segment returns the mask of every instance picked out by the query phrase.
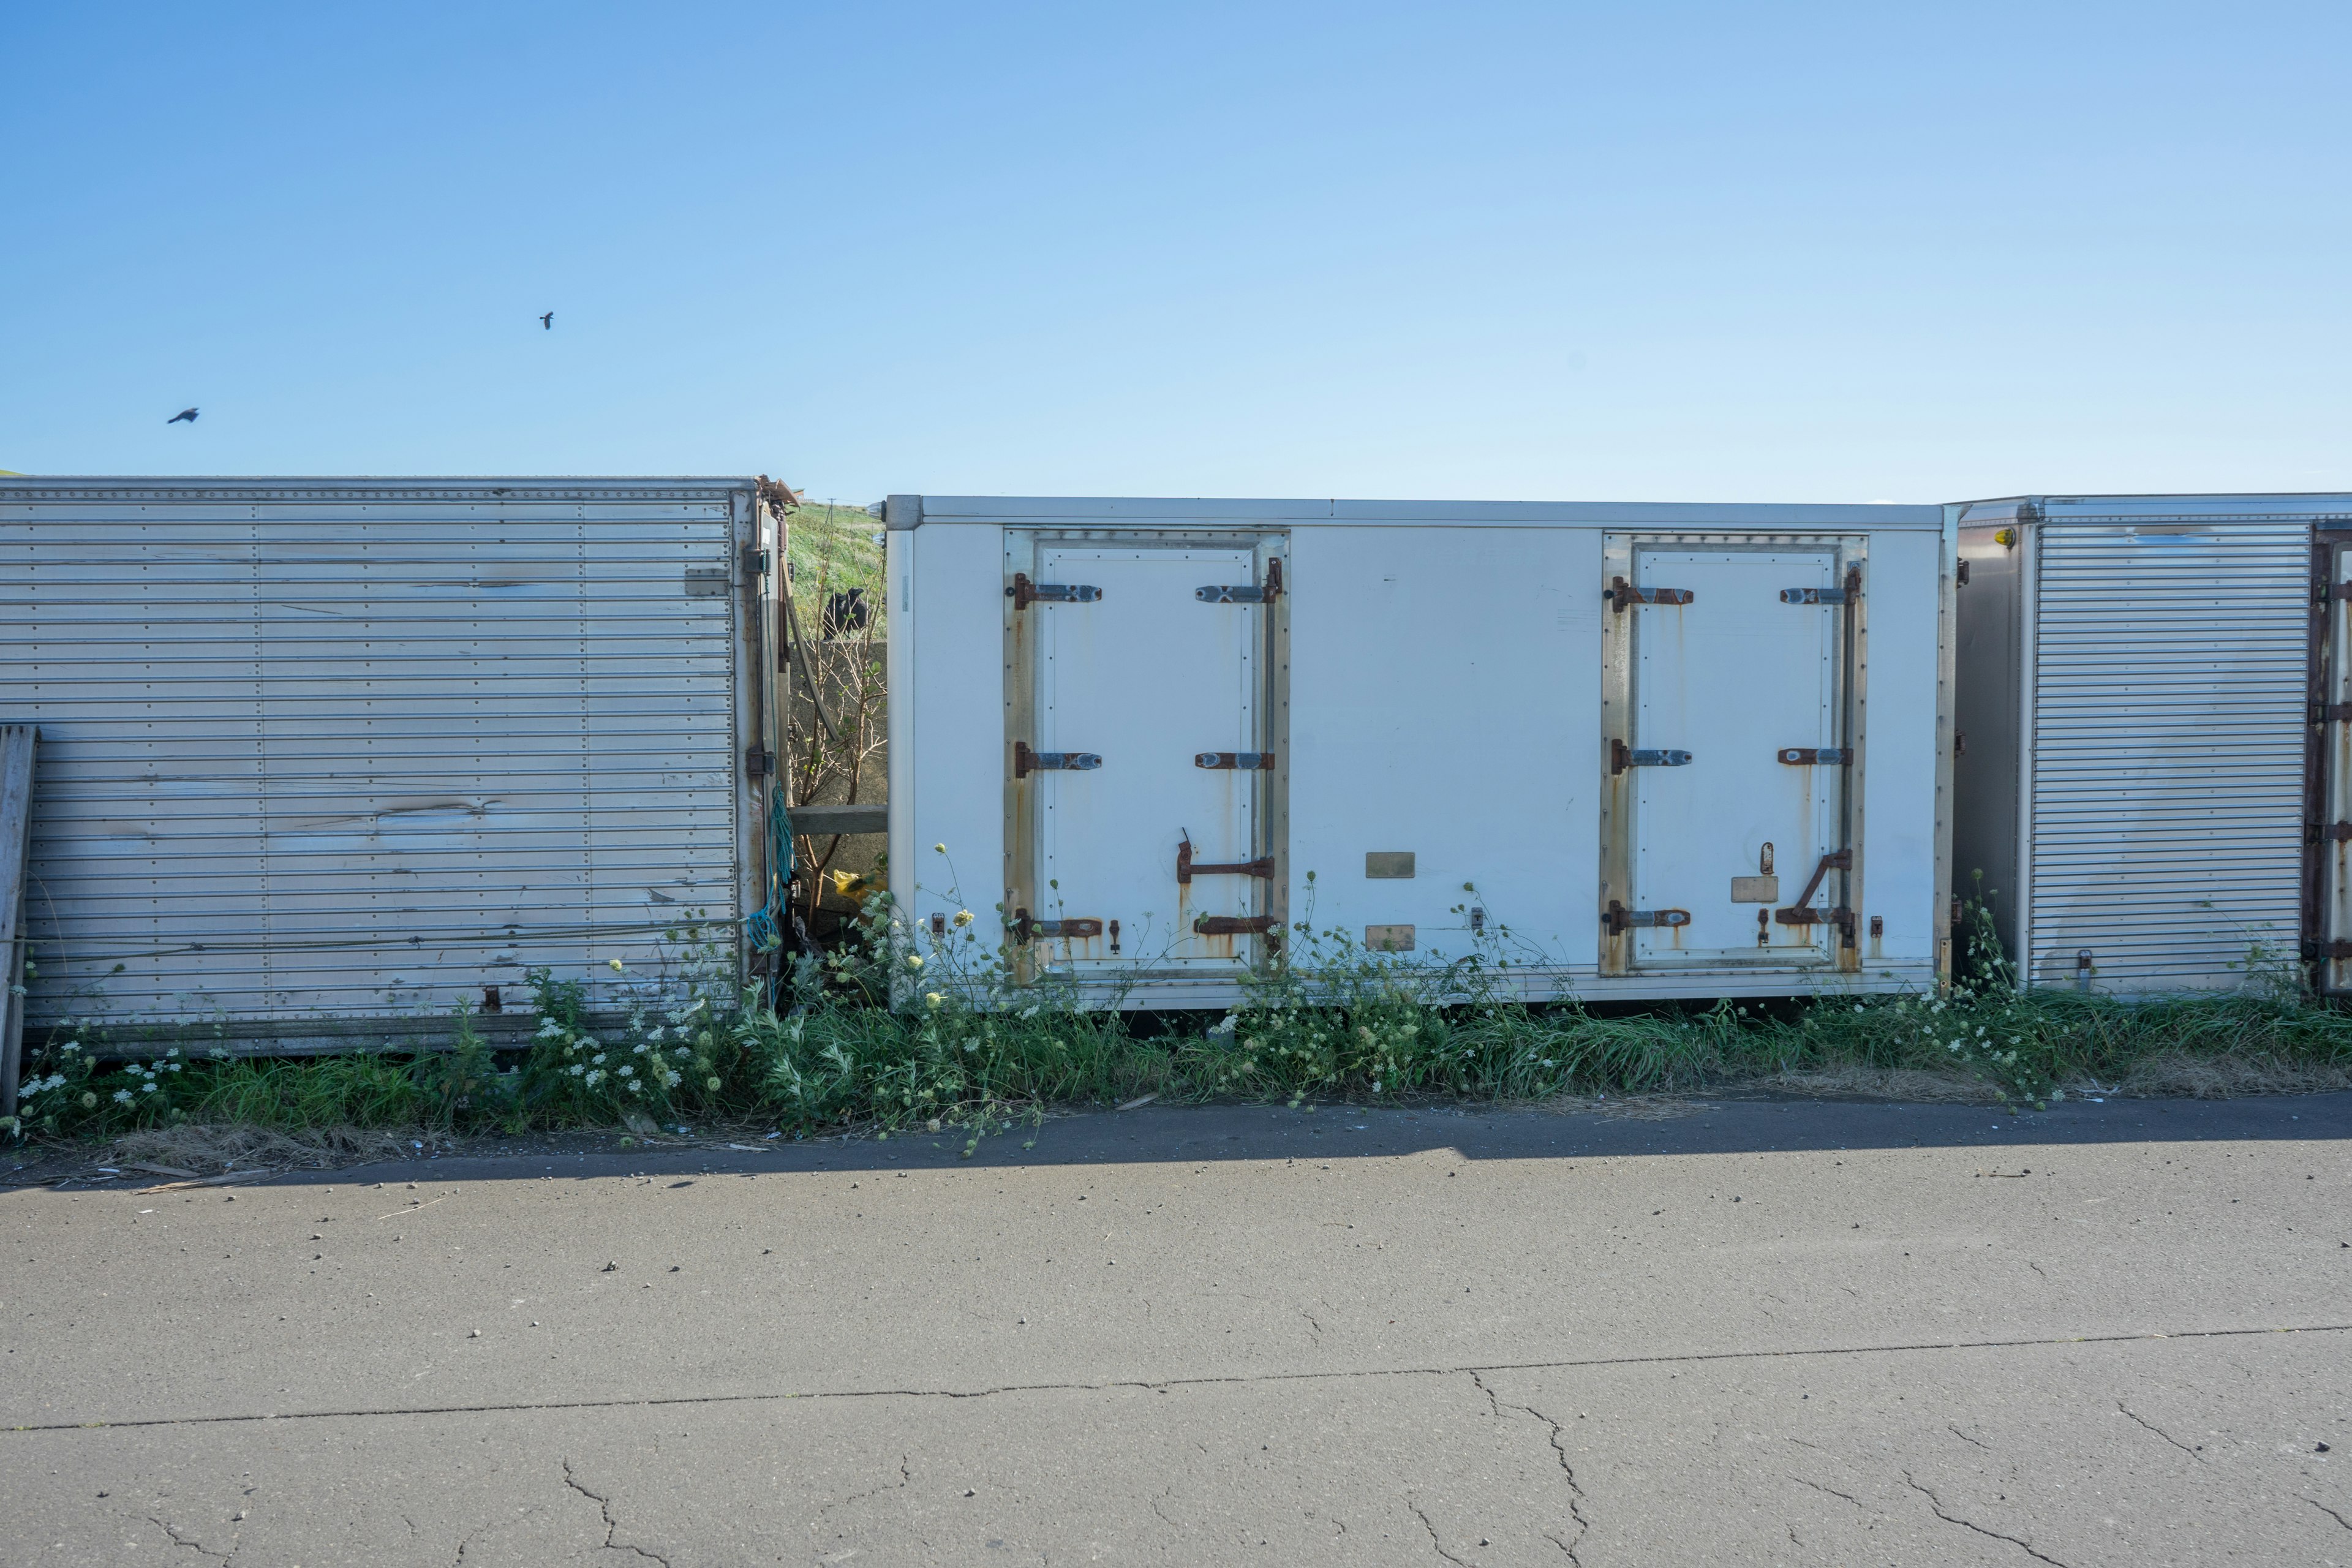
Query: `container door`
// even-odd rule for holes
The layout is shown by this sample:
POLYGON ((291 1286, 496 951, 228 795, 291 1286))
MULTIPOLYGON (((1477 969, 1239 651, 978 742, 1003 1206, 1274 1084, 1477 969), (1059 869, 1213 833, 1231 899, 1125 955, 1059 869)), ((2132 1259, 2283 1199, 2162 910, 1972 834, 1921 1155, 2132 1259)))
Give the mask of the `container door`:
POLYGON ((1038 592, 1068 592, 1068 599, 1035 599, 1021 613, 1032 626, 1035 689, 1031 795, 1037 856, 1027 889, 1037 957, 1049 964, 1088 970, 1229 969, 1253 961, 1261 945, 1272 864, 1262 829, 1265 784, 1278 762, 1259 741, 1265 611, 1255 544, 1164 546, 1046 542, 1036 549, 1038 592))
POLYGON ((1835 962, 1852 865, 1842 834, 1852 760, 1841 719, 1841 662, 1847 630, 1838 549, 1827 544, 1762 549, 1633 546, 1633 584, 1654 595, 1617 613, 1631 618, 1630 736, 1613 761, 1630 784, 1629 929, 1632 968, 1814 965, 1835 962))
POLYGON ((2352 534, 2323 530, 2315 536, 2315 566, 2321 592, 2314 595, 2315 644, 2312 654, 2314 758, 2306 771, 2316 808, 2306 829, 2305 932, 2316 988, 2330 994, 2352 989, 2352 606, 2347 606, 2352 588, 2352 534))

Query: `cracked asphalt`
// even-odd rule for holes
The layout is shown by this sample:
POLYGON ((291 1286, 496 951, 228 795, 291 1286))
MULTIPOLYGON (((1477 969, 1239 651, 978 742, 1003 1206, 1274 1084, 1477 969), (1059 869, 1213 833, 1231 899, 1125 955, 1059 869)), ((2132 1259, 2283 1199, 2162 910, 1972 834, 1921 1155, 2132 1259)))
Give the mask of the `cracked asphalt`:
POLYGON ((1152 1109, 1056 1120, 961 1158, 955 1136, 380 1165, 225 1187, 7 1193, 0 1563, 198 1564, 1292 1563, 2352 1564, 2352 1094, 2239 1101, 2070 1104, 2022 1121, 1984 1109, 1727 1099, 1664 1114, 1152 1109))

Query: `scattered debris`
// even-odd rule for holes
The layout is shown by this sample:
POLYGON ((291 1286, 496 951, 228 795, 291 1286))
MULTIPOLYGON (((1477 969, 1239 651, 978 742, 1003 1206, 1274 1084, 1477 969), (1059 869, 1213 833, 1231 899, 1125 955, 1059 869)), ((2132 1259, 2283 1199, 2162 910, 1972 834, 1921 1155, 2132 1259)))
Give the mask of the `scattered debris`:
POLYGON ((1116 1107, 1118 1113, 1135 1110, 1152 1102, 1160 1097, 1156 1091, 1143 1095, 1116 1107))

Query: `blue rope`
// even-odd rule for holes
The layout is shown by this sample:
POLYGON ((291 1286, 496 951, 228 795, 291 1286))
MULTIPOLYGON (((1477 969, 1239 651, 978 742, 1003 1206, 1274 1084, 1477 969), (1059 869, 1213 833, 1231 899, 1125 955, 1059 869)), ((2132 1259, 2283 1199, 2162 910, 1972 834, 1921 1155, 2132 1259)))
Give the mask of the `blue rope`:
POLYGON ((792 828, 782 787, 772 786, 769 798, 768 825, 771 840, 768 899, 765 905, 747 917, 747 933, 755 951, 766 952, 780 948, 787 915, 784 905, 785 892, 795 869, 792 828))

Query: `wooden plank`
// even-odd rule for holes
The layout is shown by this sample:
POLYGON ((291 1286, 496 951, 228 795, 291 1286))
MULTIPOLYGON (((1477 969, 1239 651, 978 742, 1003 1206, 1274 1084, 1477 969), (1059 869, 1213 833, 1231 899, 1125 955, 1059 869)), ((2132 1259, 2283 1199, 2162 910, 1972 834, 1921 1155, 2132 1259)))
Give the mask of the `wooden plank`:
POLYGON ((810 805, 789 807, 794 835, 802 837, 827 837, 836 835, 880 835, 887 832, 887 807, 886 803, 849 805, 810 805))
POLYGON ((37 725, 0 725, 0 976, 5 980, 5 994, 0 994, 0 1115, 16 1115, 22 1057, 22 1035, 26 1011, 23 977, 26 947, 24 912, 27 882, 35 763, 38 734, 37 725))

